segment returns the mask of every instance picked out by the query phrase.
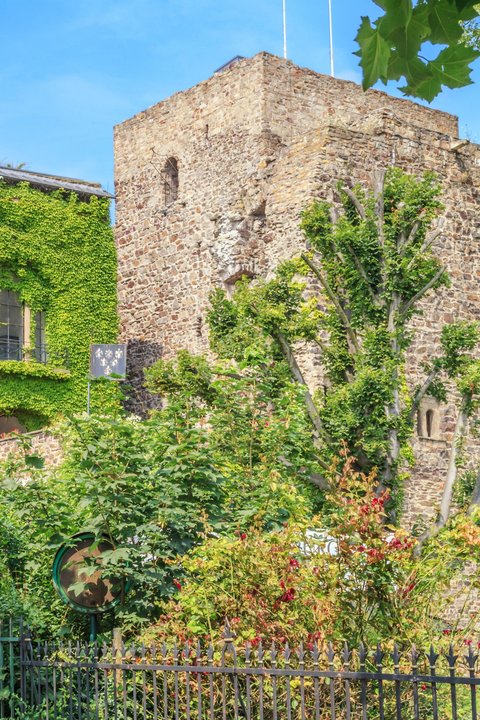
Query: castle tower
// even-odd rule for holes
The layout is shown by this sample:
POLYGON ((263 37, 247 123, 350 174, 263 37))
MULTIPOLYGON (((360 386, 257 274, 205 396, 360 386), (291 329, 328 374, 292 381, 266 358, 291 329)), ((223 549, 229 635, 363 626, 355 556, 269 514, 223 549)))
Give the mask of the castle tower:
MULTIPOLYGON (((132 377, 137 389, 137 410, 147 410, 151 400, 141 388, 142 368, 161 357, 169 357, 182 347, 200 353, 209 347, 205 319, 209 293, 215 286, 232 287, 238 276, 268 274, 281 260, 298 253, 304 242, 298 227, 301 212, 312 198, 331 199, 339 178, 370 184, 375 170, 393 164, 411 172, 436 171, 443 185, 446 223, 435 247, 451 274, 452 286, 435 296, 435 309, 424 319, 416 319, 419 331, 412 359, 412 374, 433 351, 442 324, 455 318, 480 319, 480 219, 479 206, 480 148, 469 143, 459 143, 456 117, 375 91, 363 92, 357 84, 321 75, 264 52, 250 59, 240 59, 198 85, 145 110, 115 128, 116 237, 119 261, 119 305, 123 338, 129 341, 132 377)), ((429 512, 441 488, 454 420, 454 404, 439 408, 433 403, 421 409, 418 443, 419 466, 407 495, 416 495, 411 514, 429 512)), ((318 360, 308 356, 301 358, 312 382, 318 381, 318 360)))

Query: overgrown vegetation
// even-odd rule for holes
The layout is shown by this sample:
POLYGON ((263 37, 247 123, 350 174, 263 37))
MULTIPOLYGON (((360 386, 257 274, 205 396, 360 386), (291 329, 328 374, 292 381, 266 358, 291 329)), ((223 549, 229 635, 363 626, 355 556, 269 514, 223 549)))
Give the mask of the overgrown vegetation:
POLYGON ((477 559, 480 535, 476 505, 480 491, 468 472, 457 482, 462 446, 469 432, 479 398, 476 325, 461 322, 445 325, 438 339, 438 353, 427 359, 423 380, 415 387, 406 374, 406 357, 413 344, 412 317, 421 311, 421 300, 448 282, 448 274, 431 249, 440 232, 440 189, 432 174, 418 179, 392 168, 378 179, 375 191, 339 186, 336 207, 317 202, 304 213, 303 224, 309 247, 301 257, 282 264, 272 280, 240 281, 231 300, 219 289, 212 294, 209 321, 213 363, 182 350, 174 360, 158 362, 146 372, 148 386, 165 400, 163 408, 144 421, 130 417, 97 416, 73 419, 60 430, 67 440, 64 463, 47 471, 27 447, 5 465, 0 493, 0 514, 13 548, 5 603, 13 609, 23 607, 39 632, 79 634, 85 629, 52 595, 50 576, 53 553, 65 539, 82 530, 109 537, 115 548, 102 556, 104 574, 129 579, 133 587, 102 629, 119 622, 127 633, 143 632, 147 638, 205 635, 217 640, 227 613, 241 639, 307 641, 345 638, 373 642, 396 633, 417 643, 444 626, 441 594, 467 561, 477 559), (458 421, 442 503, 437 520, 419 539, 398 528, 404 478, 415 462, 410 444, 416 412, 426 394, 441 399, 456 385, 458 421), (320 391, 312 392, 299 359, 308 348, 315 350, 320 391), (453 489, 469 513, 451 514, 453 489))
MULTIPOLYGON (((1 180, 0 185, 0 289, 14 291, 22 303, 30 308, 32 316, 31 345, 35 347, 35 314, 43 310, 45 317, 45 341, 49 359, 46 365, 35 362, 33 356, 28 362, 0 361, 0 415, 17 415, 31 430, 50 422, 60 413, 79 412, 86 408, 86 380, 89 367, 89 345, 93 342, 115 342, 118 329, 116 310, 116 257, 112 232, 109 221, 109 200, 92 197, 87 201, 81 201, 76 194, 59 191, 47 193, 31 187, 28 183, 10 185, 1 180), (60 357, 62 366, 68 356, 68 371, 58 367, 60 357)), ((116 404, 116 389, 111 385, 95 385, 92 394, 92 407, 104 411, 116 404)))

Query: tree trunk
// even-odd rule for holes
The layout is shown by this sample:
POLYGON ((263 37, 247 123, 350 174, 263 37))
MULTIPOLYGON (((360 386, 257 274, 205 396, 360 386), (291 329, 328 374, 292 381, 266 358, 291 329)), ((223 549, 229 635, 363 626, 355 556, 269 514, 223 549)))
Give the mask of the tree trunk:
POLYGON ((436 524, 437 528, 442 528, 448 520, 450 513, 454 487, 458 473, 457 463, 459 455, 461 443, 466 433, 469 419, 471 400, 470 396, 464 396, 459 411, 456 423, 453 441, 450 454, 447 476, 444 487, 440 509, 436 524))

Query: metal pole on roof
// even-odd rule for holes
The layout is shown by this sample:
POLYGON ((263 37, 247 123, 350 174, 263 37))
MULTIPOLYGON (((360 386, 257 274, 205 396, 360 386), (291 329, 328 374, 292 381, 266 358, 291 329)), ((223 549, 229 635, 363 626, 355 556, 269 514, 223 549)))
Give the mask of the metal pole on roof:
POLYGON ((332 10, 332 0, 328 0, 329 24, 329 29, 330 51, 330 73, 333 78, 335 76, 334 65, 334 58, 333 35, 332 10))
POLYGON ((287 59, 287 34, 286 13, 286 0, 283 0, 283 28, 284 50, 284 58, 287 59))

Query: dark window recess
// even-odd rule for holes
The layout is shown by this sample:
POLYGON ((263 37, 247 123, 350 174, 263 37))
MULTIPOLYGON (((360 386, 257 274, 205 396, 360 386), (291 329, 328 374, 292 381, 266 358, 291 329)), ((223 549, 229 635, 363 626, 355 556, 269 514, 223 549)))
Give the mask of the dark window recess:
POLYGON ((179 183, 179 179, 178 164, 175 158, 171 157, 166 161, 164 169, 164 202, 166 207, 176 201, 178 197, 179 183))
POLYGON ((426 413, 426 437, 431 438, 433 434, 433 433, 434 411, 430 409, 426 413))
POLYGON ((0 290, 0 360, 21 360, 23 353, 23 318, 22 305, 17 294, 9 290, 0 290))

